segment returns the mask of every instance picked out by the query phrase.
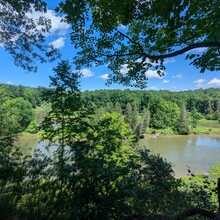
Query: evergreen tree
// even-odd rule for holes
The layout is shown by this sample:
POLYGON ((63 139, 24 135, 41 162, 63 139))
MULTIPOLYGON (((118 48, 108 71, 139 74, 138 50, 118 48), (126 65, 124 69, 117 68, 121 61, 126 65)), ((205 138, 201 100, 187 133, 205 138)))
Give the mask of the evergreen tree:
POLYGON ((176 132, 178 134, 185 135, 189 134, 189 126, 187 116, 186 107, 184 106, 182 106, 179 118, 174 128, 174 132, 176 132))
POLYGON ((148 109, 144 109, 142 115, 142 119, 143 123, 142 132, 144 135, 146 133, 148 126, 149 128, 150 120, 150 111, 148 109))
POLYGON ((121 115, 122 115, 122 113, 121 104, 118 102, 116 102, 115 107, 115 112, 116 112, 121 115))
POLYGON ((128 103, 127 104, 125 110, 124 118, 125 122, 129 124, 132 130, 134 131, 137 125, 138 119, 138 112, 137 107, 135 102, 130 103, 132 104, 128 103))
POLYGON ((197 123, 199 118, 199 114, 196 109, 195 107, 194 107, 191 112, 191 116, 192 122, 191 120, 192 128, 196 128, 197 127, 197 123))

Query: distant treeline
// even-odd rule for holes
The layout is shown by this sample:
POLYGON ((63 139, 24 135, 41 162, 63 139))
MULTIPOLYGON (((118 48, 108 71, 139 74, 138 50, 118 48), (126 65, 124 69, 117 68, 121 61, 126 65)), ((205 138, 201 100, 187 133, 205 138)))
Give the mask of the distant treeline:
POLYGON ((34 109, 36 106, 40 106, 42 103, 42 93, 40 92, 46 88, 40 87, 35 88, 19 85, 18 86, 12 85, 0 84, 0 91, 1 99, 3 96, 5 100, 18 98, 22 98, 30 103, 34 109))
MULTIPOLYGON (((82 99, 86 108, 92 109, 97 120, 104 112, 117 112, 124 116, 124 120, 130 125, 137 135, 143 133, 147 127, 158 129, 162 129, 175 126, 180 117, 184 116, 189 118, 191 122, 195 121, 194 126, 196 126, 196 120, 203 118, 207 119, 218 120, 220 119, 220 89, 216 88, 210 88, 208 89, 201 89, 177 92, 173 92, 166 90, 157 91, 147 90, 106 90, 86 91, 82 92, 82 99), (184 109, 186 109, 186 115, 184 115, 184 109)), ((37 112, 33 113, 33 110, 41 106, 44 102, 43 91, 48 89, 42 87, 34 88, 19 85, 19 86, 0 84, 0 88, 1 102, 10 108, 16 104, 17 112, 24 112, 24 105, 26 110, 25 115, 19 119, 21 120, 23 130, 34 118, 34 113, 36 117, 37 112)))
POLYGON ((220 88, 211 88, 207 89, 202 89, 185 91, 177 92, 173 92, 166 90, 155 91, 151 90, 106 90, 86 91, 82 93, 83 97, 88 104, 94 105, 99 108, 100 107, 104 107, 109 110, 112 111, 117 104, 120 103, 123 112, 125 111, 126 105, 129 103, 135 102, 139 112, 142 112, 144 108, 150 109, 153 101, 158 101, 158 105, 160 102, 164 102, 176 105, 180 107, 185 104, 187 111, 191 112, 195 108, 200 113, 204 115, 210 115, 217 111, 220 106, 220 88))

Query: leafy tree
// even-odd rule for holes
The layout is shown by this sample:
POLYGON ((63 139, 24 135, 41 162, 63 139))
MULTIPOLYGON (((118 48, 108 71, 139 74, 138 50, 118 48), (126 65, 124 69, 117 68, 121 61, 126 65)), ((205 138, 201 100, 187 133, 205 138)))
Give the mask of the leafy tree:
POLYGON ((213 119, 218 120, 220 120, 220 100, 218 100, 220 99, 216 100, 216 109, 214 113, 213 114, 213 119))
POLYGON ((34 19, 29 16, 34 12, 39 12, 46 13, 46 3, 41 0, 25 0, 27 1, 20 0, 16 1, 6 0, 0 0, 0 12, 1 16, 0 29, 0 41, 6 51, 12 55, 15 64, 29 71, 36 71, 37 69, 35 62, 37 60, 42 63, 47 61, 51 59, 52 60, 58 56, 57 52, 52 46, 48 46, 45 41, 45 33, 50 31, 51 27, 51 21, 47 18, 43 16, 39 17, 38 19, 34 19))
POLYGON ((135 184, 134 188, 135 194, 131 201, 134 202, 134 213, 141 215, 152 216, 150 215, 160 214, 169 215, 176 212, 179 209, 178 204, 182 199, 178 189, 180 182, 176 179, 175 179, 171 164, 169 163, 158 155, 152 155, 149 150, 145 149, 138 149, 139 155, 137 162, 139 164, 135 170, 136 174, 134 178, 135 184))
POLYGON ((179 109, 177 105, 174 103, 172 103, 163 99, 163 98, 159 96, 157 97, 152 97, 149 103, 149 109, 151 118, 150 122, 150 126, 154 128, 159 128, 159 129, 173 126, 174 123, 178 116, 179 109))
POLYGON ((48 148, 52 145, 56 147, 56 149, 53 154, 54 158, 53 165, 54 172, 53 175, 59 181, 56 183, 52 181, 56 193, 54 202, 52 201, 53 208, 50 214, 48 211, 48 215, 51 218, 55 218, 60 219, 64 218, 64 214, 65 206, 69 204, 66 201, 65 190, 69 173, 69 169, 71 162, 69 160, 69 154, 70 148, 74 141, 83 138, 83 134, 88 130, 88 124, 86 121, 85 111, 83 109, 83 103, 82 103, 79 90, 78 73, 72 71, 69 61, 62 60, 53 70, 55 74, 51 79, 51 89, 45 91, 44 96, 47 101, 51 103, 51 110, 45 118, 40 127, 43 132, 42 135, 42 140, 49 140, 48 148))
POLYGON ((20 125, 18 122, 17 114, 13 111, 16 110, 5 104, 5 98, 0 95, 0 104, 1 102, 0 111, 0 219, 6 218, 10 216, 14 213, 16 213, 16 204, 22 194, 22 187, 23 181, 26 175, 25 157, 21 153, 15 143, 17 141, 20 130, 20 125))
POLYGON ((151 155, 149 151, 140 149, 133 143, 132 132, 129 126, 125 123, 119 114, 114 113, 105 113, 100 119, 91 129, 88 133, 85 140, 80 140, 74 143, 71 148, 73 152, 71 160, 75 162, 71 168, 70 184, 72 195, 72 218, 89 219, 104 219, 102 218, 112 219, 125 218, 134 214, 141 215, 149 215, 153 214, 170 213, 177 208, 174 204, 176 200, 178 192, 178 181, 174 178, 171 165, 158 156, 151 155))
POLYGON ((109 2, 108 0, 98 1, 85 0, 81 1, 71 0, 67 0, 59 4, 58 11, 65 13, 67 21, 72 24, 72 29, 71 38, 74 45, 79 51, 74 59, 78 69, 85 65, 101 65, 105 63, 113 72, 109 81, 122 83, 126 85, 130 84, 142 87, 146 85, 146 70, 152 69, 157 71, 159 75, 163 75, 163 71, 165 68, 165 59, 184 54, 187 59, 191 60, 191 64, 200 69, 201 73, 207 70, 215 71, 220 69, 219 60, 220 36, 219 27, 219 0, 214 0, 202 1, 196 0, 162 1, 158 0, 142 1, 133 0, 113 1, 109 2), (194 50, 190 53, 186 53, 193 49, 205 48, 207 49, 202 53, 194 50), (122 74, 122 68, 128 69, 128 74, 122 74))
POLYGON ((220 178, 220 164, 216 164, 214 165, 210 168, 209 173, 217 178, 220 178))
POLYGON ((34 116, 32 107, 30 103, 22 98, 17 98, 6 101, 3 105, 3 106, 9 110, 8 114, 11 114, 11 117, 15 119, 19 126, 21 131, 27 128, 34 116))
POLYGON ((200 214, 205 216, 205 212, 209 217, 214 219, 216 217, 217 209, 218 204, 217 203, 216 184, 216 180, 211 180, 208 176, 204 175, 196 175, 192 174, 188 177, 182 178, 180 190, 183 192, 183 198, 182 198, 185 202, 182 209, 188 210, 186 212, 190 213, 190 210, 192 214, 193 213, 193 209, 195 213, 200 214))
POLYGON ((131 180, 130 171, 133 167, 136 158, 134 149, 131 145, 131 131, 128 125, 124 123, 123 119, 118 113, 112 112, 114 113, 105 113, 88 133, 85 140, 76 142, 72 147, 73 155, 72 161, 76 161, 75 162, 71 169, 70 184, 73 192, 72 199, 72 212, 73 218, 90 219, 117 218, 124 215, 126 211, 129 212, 129 204, 125 201, 132 189, 128 187, 131 180))

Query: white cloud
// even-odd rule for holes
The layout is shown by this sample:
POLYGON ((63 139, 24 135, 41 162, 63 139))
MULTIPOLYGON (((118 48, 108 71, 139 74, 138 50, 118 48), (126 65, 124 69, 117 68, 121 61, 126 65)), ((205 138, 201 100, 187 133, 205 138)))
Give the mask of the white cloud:
POLYGON ((197 84, 203 84, 207 81, 204 79, 199 79, 197 80, 196 80, 192 83, 197 84))
POLYGON ((220 79, 215 78, 213 79, 207 83, 207 86, 210 87, 220 87, 220 79))
POLYGON ((13 82, 9 81, 7 81, 8 86, 9 85, 13 85, 13 82))
POLYGON ((205 79, 203 79, 195 80, 193 83, 197 86, 195 87, 203 88, 216 87, 220 87, 220 79, 214 78, 213 79, 207 82, 205 79))
MULTIPOLYGON (((38 18, 42 16, 44 17, 51 20, 51 26, 50 32, 45 34, 46 36, 50 35, 54 35, 62 36, 66 35, 67 31, 70 27, 70 25, 64 22, 62 22, 63 17, 59 16, 52 10, 48 10, 46 11, 48 12, 44 13, 33 11, 33 13, 30 13, 26 15, 29 17, 35 19, 40 19, 38 18)), ((39 28, 40 30, 40 25, 39 28)))
POLYGON ((51 42, 50 45, 52 45, 54 48, 59 49, 63 48, 65 45, 65 38, 63 37, 62 37, 58 38, 58 39, 51 42))
POLYGON ((150 90, 158 90, 158 88, 154 86, 151 86, 147 88, 150 90))
POLYGON ((175 63, 177 61, 173 58, 169 58, 164 60, 164 64, 171 63, 175 63))
POLYGON ((180 79, 183 78, 183 74, 178 74, 173 76, 172 77, 172 78, 176 78, 180 79))
POLYGON ((87 68, 83 69, 80 71, 81 76, 84 78, 88 78, 93 76, 95 74, 89 69, 85 69, 87 68))
POLYGON ((163 84, 164 82, 165 84, 170 82, 168 81, 170 80, 163 80, 163 84))
POLYGON ((120 73, 123 74, 127 74, 129 70, 128 65, 129 64, 123 64, 120 70, 120 73))
POLYGON ((126 30, 127 28, 128 27, 122 24, 121 23, 118 27, 118 29, 122 30, 126 30))
POLYGON ((99 77, 100 78, 105 79, 109 79, 109 74, 104 74, 99 77))
MULTIPOLYGON (((149 71, 145 71, 147 72, 145 73, 147 78, 155 78, 159 79, 163 77, 161 76, 156 72, 158 71, 152 70, 147 70, 149 71)), ((165 76, 165 73, 164 74, 165 76)))
MULTIPOLYGON (((155 78, 159 79, 163 77, 165 74, 165 72, 162 72, 162 76, 159 75, 156 70, 147 70, 145 73, 146 77, 149 78, 155 78)), ((125 64, 122 65, 120 70, 119 71, 120 73, 124 75, 128 73, 130 69, 128 66, 129 65, 125 63, 125 64)), ((141 58, 140 58, 135 61, 140 63, 142 60, 141 58)), ((143 67, 145 67, 144 65, 143 67)))

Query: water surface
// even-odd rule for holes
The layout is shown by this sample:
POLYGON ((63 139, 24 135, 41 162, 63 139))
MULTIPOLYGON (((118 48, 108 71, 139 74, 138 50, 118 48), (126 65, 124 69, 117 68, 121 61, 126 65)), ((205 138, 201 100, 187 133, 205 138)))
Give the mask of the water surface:
POLYGON ((192 172, 199 173, 207 174, 211 166, 217 163, 220 163, 220 137, 212 136, 164 136, 166 137, 152 138, 142 139, 140 142, 141 145, 145 145, 153 154, 158 154, 167 159, 167 161, 173 163, 173 168, 177 176, 183 176, 187 174, 188 166, 192 172))
MULTIPOLYGON (((163 136, 165 137, 153 138, 148 138, 140 140, 140 145, 146 146, 154 154, 158 154, 167 159, 167 161, 173 163, 173 168, 175 172, 177 177, 188 175, 187 174, 188 167, 190 167, 191 171, 196 173, 200 173, 207 174, 211 166, 217 163, 220 163, 220 137, 216 136, 163 136)), ((38 148, 45 152, 45 142, 38 142, 37 138, 31 137, 22 137, 19 143, 24 153, 34 154, 34 149, 38 148)))

